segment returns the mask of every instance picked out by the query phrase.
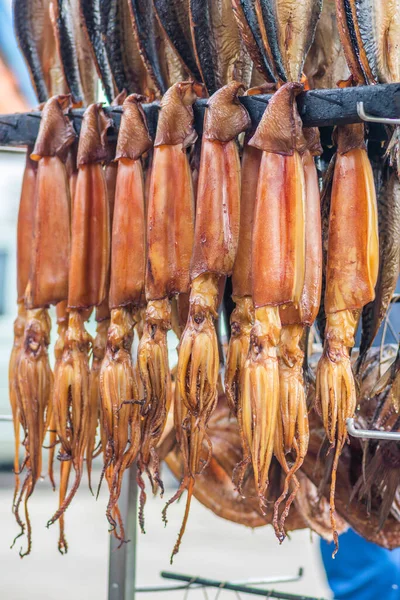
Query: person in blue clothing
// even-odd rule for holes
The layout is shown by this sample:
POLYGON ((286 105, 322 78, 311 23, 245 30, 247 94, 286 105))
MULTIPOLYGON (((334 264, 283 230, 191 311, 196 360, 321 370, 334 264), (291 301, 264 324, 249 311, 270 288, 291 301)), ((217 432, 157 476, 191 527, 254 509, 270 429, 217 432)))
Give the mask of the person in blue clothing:
POLYGON ((390 551, 366 540, 350 529, 339 537, 339 551, 333 560, 332 555, 334 547, 333 542, 329 543, 321 539, 320 544, 322 558, 327 578, 335 600, 400 600, 400 548, 390 551))

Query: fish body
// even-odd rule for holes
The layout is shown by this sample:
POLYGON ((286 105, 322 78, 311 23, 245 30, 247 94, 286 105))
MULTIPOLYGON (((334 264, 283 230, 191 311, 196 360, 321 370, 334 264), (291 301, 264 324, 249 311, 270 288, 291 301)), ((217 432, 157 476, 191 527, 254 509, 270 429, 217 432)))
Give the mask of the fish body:
POLYGON ((172 46, 190 75, 197 81, 201 82, 201 75, 196 63, 190 31, 190 23, 187 3, 183 0, 154 0, 154 5, 159 22, 172 46))
POLYGON ((123 57, 123 14, 121 14, 121 4, 120 0, 100 0, 102 34, 112 75, 118 92, 122 92, 124 89, 129 93, 134 90, 131 87, 131 83, 126 72, 123 57))
POLYGON ((232 0, 233 9, 238 23, 239 30, 255 67, 265 80, 271 82, 276 82, 277 78, 275 73, 272 59, 265 46, 257 16, 255 5, 255 0, 232 0))
POLYGON ((338 26, 336 15, 336 4, 335 0, 324 0, 321 15, 316 28, 314 40, 308 53, 304 67, 304 72, 307 78, 308 84, 311 89, 334 88, 339 81, 348 79, 350 74, 339 35, 338 26))
POLYGON ((88 2, 85 0, 79 0, 80 6, 80 11, 82 18, 83 28, 91 47, 97 71, 100 79, 108 102, 111 103, 115 95, 115 89, 110 66, 104 41, 102 37, 101 26, 101 21, 100 0, 95 0, 88 2))
POLYGON ((211 9, 209 0, 204 1, 198 0, 190 0, 189 6, 190 12, 190 22, 194 48, 197 64, 204 84, 210 96, 221 86, 221 75, 218 70, 217 49, 215 39, 212 30, 211 9))
POLYGON ((78 105, 84 103, 84 94, 80 74, 77 47, 77 41, 75 37, 73 14, 73 5, 71 0, 57 0, 51 4, 52 8, 52 18, 56 39, 64 76, 73 99, 73 102, 78 105))
POLYGON ((306 57, 314 38, 315 32, 322 7, 322 0, 305 0, 301 2, 294 0, 260 0, 265 9, 268 4, 272 4, 274 21, 277 33, 278 43, 288 81, 300 81, 302 75, 303 67, 306 57))
POLYGON ((159 48, 161 37, 155 13, 148 0, 129 0, 129 4, 134 32, 140 54, 148 71, 158 90, 163 94, 168 90, 168 84, 162 71, 162 67, 160 59, 159 48))
POLYGON ((40 13, 36 12, 34 17, 35 10, 34 3, 29 0, 14 0, 13 5, 13 14, 15 33, 21 50, 27 63, 36 94, 39 102, 45 102, 49 96, 49 91, 47 87, 43 71, 39 49, 37 43, 37 37, 35 34, 34 25, 41 24, 43 19, 40 13))

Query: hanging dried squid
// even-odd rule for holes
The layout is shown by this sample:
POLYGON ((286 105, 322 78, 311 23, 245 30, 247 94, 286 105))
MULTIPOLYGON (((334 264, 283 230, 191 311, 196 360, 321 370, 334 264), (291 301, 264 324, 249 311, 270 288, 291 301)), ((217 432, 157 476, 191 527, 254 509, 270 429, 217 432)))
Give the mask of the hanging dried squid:
MULTIPOLYGON (((197 86, 192 82, 181 82, 172 86, 162 98, 152 162, 147 219, 147 260, 145 286, 147 303, 145 324, 138 351, 138 366, 144 390, 144 404, 142 408, 142 442, 139 462, 139 482, 142 488, 141 506, 145 499, 141 474, 144 469, 149 475, 154 491, 156 483, 163 489, 160 478, 156 447, 164 428, 171 400, 171 384, 168 360, 167 332, 171 327, 171 297, 189 292, 189 269, 193 246, 194 226, 194 202, 192 181, 187 150, 198 139, 193 127, 193 104, 197 96, 197 86)), ((141 509, 140 522, 143 530, 143 513, 141 509)))
POLYGON ((283 86, 273 96, 252 139, 248 143, 262 151, 252 234, 252 294, 255 310, 255 321, 251 331, 249 353, 244 366, 240 389, 242 408, 243 461, 237 470, 238 486, 240 491, 247 466, 252 463, 256 490, 261 509, 265 510, 265 497, 269 481, 268 474, 274 448, 274 440, 279 422, 278 417, 280 398, 278 351, 281 329, 279 307, 288 304, 299 305, 303 289, 305 272, 305 208, 306 186, 302 158, 306 145, 295 103, 295 97, 302 89, 301 84, 291 83, 283 86))
POLYGON ((208 421, 216 405, 219 358, 217 339, 214 322, 217 316, 220 280, 232 273, 239 237, 240 205, 240 166, 236 136, 249 127, 250 121, 247 111, 236 97, 243 88, 242 84, 233 81, 215 93, 208 101, 204 123, 197 194, 195 236, 190 270, 191 284, 188 320, 180 342, 177 375, 177 392, 175 401, 182 404, 177 413, 185 419, 181 434, 187 436, 187 462, 184 478, 174 500, 187 488, 188 494, 184 519, 171 558, 178 552, 188 517, 195 477, 204 467, 202 456, 203 441, 207 443, 209 448, 207 463, 211 455, 211 449, 206 430, 208 421))
POLYGON ((47 309, 49 305, 58 303, 66 297, 68 286, 68 259, 70 246, 69 189, 65 166, 67 150, 76 137, 66 113, 70 107, 70 96, 55 96, 48 101, 43 110, 39 133, 31 158, 38 162, 33 203, 33 237, 30 245, 27 237, 23 242, 23 252, 29 252, 29 277, 24 294, 27 311, 22 349, 15 364, 14 375, 19 418, 24 431, 25 465, 27 473, 15 505, 15 514, 23 535, 26 527, 27 537, 27 548, 25 552, 20 551, 21 556, 29 554, 31 547, 31 528, 27 505, 29 499, 41 474, 42 462, 42 446, 51 419, 52 407, 50 401, 52 392, 53 380, 47 349, 50 342, 50 320, 47 309), (19 508, 23 500, 25 508, 25 523, 20 519, 19 508))
POLYGON ((313 325, 319 309, 322 280, 322 242, 320 208, 320 196, 317 172, 313 156, 321 153, 318 130, 306 129, 302 131, 307 141, 307 148, 302 156, 305 184, 305 261, 304 284, 298 304, 283 305, 280 310, 282 330, 279 345, 279 380, 280 396, 276 438, 274 452, 287 474, 283 491, 275 505, 274 516, 275 529, 278 533, 278 518, 280 504, 288 494, 290 482, 294 481, 294 490, 290 496, 280 517, 278 537, 285 538, 284 523, 298 488, 298 482, 295 473, 300 469, 307 452, 309 437, 309 428, 307 410, 307 381, 303 375, 305 355, 304 348, 306 328, 313 325), (289 470, 286 456, 291 453, 296 457, 289 470))
MULTIPOLYGON (((89 488, 92 491, 91 475, 93 458, 100 452, 96 447, 96 440, 97 428, 100 416, 100 371, 102 362, 105 355, 107 339, 107 333, 110 323, 111 313, 110 315, 109 300, 110 271, 107 272, 106 293, 105 297, 100 305, 96 307, 95 319, 96 321, 96 335, 93 340, 92 349, 92 362, 90 370, 89 385, 89 415, 88 434, 86 454, 86 463, 88 476, 89 488)), ((115 160, 116 146, 116 142, 108 142, 106 150, 107 155, 104 161, 104 174, 106 183, 109 213, 109 230, 111 236, 114 208, 117 172, 118 166, 115 160)), ((114 99, 111 106, 121 106, 127 95, 124 90, 114 99)))
POLYGON ((34 201, 37 167, 37 163, 29 157, 33 149, 28 147, 20 197, 17 224, 17 293, 18 313, 14 323, 14 340, 9 362, 9 395, 13 420, 15 445, 14 456, 14 464, 15 484, 13 502, 13 506, 18 494, 20 482, 19 477, 20 423, 17 390, 17 381, 15 375, 15 371, 19 356, 22 349, 27 313, 24 301, 25 292, 29 277, 34 217, 34 201))
MULTIPOLYGON (((69 262, 68 305, 69 316, 63 351, 57 371, 54 387, 53 401, 54 421, 61 446, 59 457, 61 461, 70 461, 75 471, 75 479, 70 489, 54 515, 48 522, 48 526, 60 518, 71 502, 79 486, 82 477, 84 456, 87 446, 89 418, 89 353, 92 341, 84 326, 90 308, 101 304, 106 295, 106 290, 109 259, 109 210, 106 183, 102 163, 106 157, 106 135, 111 123, 99 104, 93 104, 86 109, 83 120, 77 156, 78 174, 72 214, 72 226, 71 253, 69 262)), ((65 482, 62 478, 60 485, 65 487, 65 482)), ((64 470, 61 475, 68 476, 64 470)))
POLYGON ((340 454, 347 438, 346 419, 354 416, 357 401, 355 384, 350 361, 350 351, 354 344, 354 336, 360 311, 366 304, 374 299, 379 263, 379 252, 376 197, 372 170, 364 145, 364 125, 347 125, 337 129, 337 151, 331 195, 324 307, 326 316, 325 336, 323 354, 319 362, 317 372, 316 407, 322 417, 327 437, 335 452, 332 470, 330 499, 331 521, 335 544, 335 554, 338 548, 335 515, 335 496, 336 474, 340 454))
POLYGON ((107 517, 118 539, 124 541, 124 529, 118 505, 123 475, 126 469, 130 467, 136 458, 140 449, 141 433, 141 421, 139 407, 139 394, 133 368, 131 352, 135 321, 143 301, 144 293, 146 228, 142 156, 152 145, 143 111, 140 104, 142 97, 132 94, 124 102, 116 152, 118 167, 112 236, 110 297, 111 323, 108 331, 106 351, 100 374, 102 428, 104 439, 103 444, 105 476, 110 490, 110 497, 107 509, 107 517))

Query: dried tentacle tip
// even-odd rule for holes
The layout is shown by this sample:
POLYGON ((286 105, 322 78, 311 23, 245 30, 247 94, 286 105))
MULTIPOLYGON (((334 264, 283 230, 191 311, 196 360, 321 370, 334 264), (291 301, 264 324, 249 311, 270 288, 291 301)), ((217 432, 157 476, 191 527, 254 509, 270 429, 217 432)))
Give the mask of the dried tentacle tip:
POLYGON ((228 142, 234 139, 238 135, 246 130, 250 127, 251 123, 250 117, 245 107, 239 101, 239 92, 243 92, 245 88, 243 84, 237 81, 233 81, 220 89, 212 95, 208 102, 204 119, 203 134, 206 139, 222 142, 228 142))
POLYGON ((106 115, 100 102, 89 106, 84 113, 79 140, 77 163, 78 167, 90 163, 97 163, 105 161, 108 157, 107 146, 107 132, 113 125, 112 119, 106 115))
POLYGON ((249 142, 250 145, 267 152, 285 155, 292 155, 295 150, 303 154, 307 148, 307 142, 304 136, 303 125, 297 107, 296 98, 303 90, 303 86, 299 83, 291 82, 284 85, 274 94, 267 107, 254 135, 249 142))
POLYGON ((72 105, 71 94, 55 96, 49 99, 44 106, 42 114, 38 136, 31 156, 31 160, 38 161, 43 157, 58 156, 61 160, 65 160, 69 146, 76 140, 76 134, 72 124, 67 114, 72 105))

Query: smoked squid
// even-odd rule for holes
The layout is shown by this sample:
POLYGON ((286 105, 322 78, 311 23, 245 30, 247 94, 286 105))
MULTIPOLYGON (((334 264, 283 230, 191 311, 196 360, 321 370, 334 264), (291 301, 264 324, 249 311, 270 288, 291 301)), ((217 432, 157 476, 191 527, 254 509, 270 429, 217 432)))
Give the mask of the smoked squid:
MULTIPOLYGON (((83 326, 90 308, 101 304, 105 297, 109 260, 109 210, 106 183, 102 163, 106 158, 106 135, 111 123, 99 104, 93 104, 86 109, 83 120, 77 155, 78 174, 72 214, 72 227, 71 250, 69 263, 68 304, 69 317, 64 346, 54 385, 53 404, 54 420, 61 447, 59 458, 63 461, 70 461, 75 471, 75 479, 68 493, 56 512, 48 522, 48 527, 59 519, 71 502, 79 486, 82 477, 84 457, 87 445, 89 418, 89 351, 93 342, 83 326)), ((61 486, 66 483, 62 479, 61 486)))
POLYGON ((309 437, 309 428, 307 410, 307 381, 303 374, 304 366, 305 327, 311 327, 318 313, 320 301, 322 280, 322 245, 320 197, 317 171, 313 156, 321 153, 318 130, 304 128, 303 133, 308 146, 302 157, 305 183, 305 268, 303 290, 298 304, 283 305, 280 310, 282 330, 279 345, 279 407, 274 452, 286 473, 286 478, 283 492, 275 504, 274 517, 274 525, 280 539, 284 538, 284 523, 299 486, 298 480, 294 476, 301 466, 307 453, 309 437), (277 525, 280 505, 288 493, 291 480, 294 484, 294 490, 290 496, 281 515, 278 529, 277 525), (291 453, 297 457, 289 469, 286 456, 291 453))
POLYGON ((299 305, 302 295, 305 277, 305 216, 306 186, 302 156, 306 149, 306 143, 302 130, 302 124, 296 108, 295 98, 302 89, 300 84, 290 83, 282 86, 273 96, 249 144, 262 151, 252 232, 252 294, 255 311, 254 324, 251 331, 249 352, 244 366, 240 384, 243 455, 243 461, 238 466, 236 473, 239 491, 247 468, 251 463, 254 472, 255 486, 261 510, 266 510, 265 498, 269 480, 269 469, 274 449, 274 440, 279 422, 280 386, 279 375, 278 348, 281 332, 280 307, 291 305, 299 305))
POLYGON ((337 152, 332 187, 329 222, 328 247, 324 306, 326 317, 325 337, 323 353, 318 365, 316 389, 316 407, 321 416, 331 448, 335 451, 332 469, 330 498, 331 522, 335 544, 335 554, 338 548, 335 515, 335 496, 336 474, 340 454, 347 438, 346 419, 354 416, 357 401, 355 384, 350 361, 350 351, 354 344, 354 336, 360 311, 366 304, 374 299, 379 263, 379 251, 376 198, 372 169, 368 159, 364 141, 364 126, 358 124, 340 127, 337 131, 337 152))
POLYGON ((243 87, 241 83, 233 81, 214 93, 208 102, 204 123, 197 194, 195 234, 193 252, 190 269, 191 285, 188 320, 180 342, 177 375, 177 398, 182 404, 183 417, 187 412, 183 434, 187 436, 188 462, 184 479, 180 487, 180 493, 187 488, 188 494, 185 515, 171 558, 178 552, 187 521, 195 477, 204 467, 201 451, 205 440, 209 449, 207 463, 211 455, 211 447, 206 430, 208 421, 216 405, 219 364, 217 337, 214 324, 217 314, 220 281, 232 273, 239 240, 240 202, 240 166, 236 136, 250 126, 249 114, 237 98, 243 87))
MULTIPOLYGON (((110 266, 107 273, 106 290, 106 295, 101 304, 96 307, 95 319, 96 321, 96 335, 93 340, 92 349, 92 361, 89 380, 89 415, 88 434, 86 454, 86 463, 88 475, 89 488, 92 492, 91 472, 92 468, 92 459, 100 452, 95 448, 97 428, 99 422, 101 401, 100 398, 100 384, 99 380, 102 361, 105 355, 107 338, 107 333, 110 323, 109 293, 110 279, 110 266)), ((107 156, 104 162, 104 172, 106 184, 109 212, 109 231, 111 236, 114 208, 117 172, 118 166, 115 160, 116 146, 116 142, 107 142, 107 156)), ((124 90, 112 101, 112 106, 121 106, 127 94, 124 90)))
POLYGON ((30 158, 32 148, 28 148, 19 204, 17 227, 17 291, 18 313, 14 323, 14 340, 9 362, 9 394, 13 420, 15 445, 14 462, 15 485, 13 503, 15 503, 19 489, 19 469, 20 429, 19 413, 15 374, 15 370, 19 355, 22 349, 27 313, 24 302, 24 296, 29 277, 32 238, 33 238, 34 203, 37 163, 30 158))
POLYGON ((144 185, 142 156, 152 145, 143 110, 140 103, 143 98, 134 94, 127 97, 123 104, 123 111, 116 152, 118 167, 112 235, 110 296, 111 322, 108 332, 106 349, 100 372, 101 406, 101 416, 104 439, 103 444, 105 476, 110 490, 110 497, 107 509, 107 517, 119 541, 124 542, 124 529, 118 505, 124 471, 132 465, 140 450, 141 432, 141 421, 139 405, 139 393, 133 367, 131 352, 135 323, 144 297, 146 220, 145 216, 144 185))
MULTIPOLYGON (((27 504, 41 474, 42 462, 42 445, 51 420, 52 409, 51 400, 53 377, 50 367, 48 353, 51 325, 47 307, 65 299, 68 287, 68 261, 70 245, 69 188, 65 165, 67 150, 75 138, 75 132, 66 114, 71 104, 70 96, 60 95, 50 99, 43 108, 41 123, 37 140, 30 159, 38 162, 33 203, 32 239, 30 245, 28 237, 21 243, 21 252, 29 252, 29 275, 24 295, 27 312, 22 348, 15 365, 15 386, 19 416, 25 435, 23 443, 26 452, 24 462, 27 473, 15 505, 15 514, 22 533, 27 532, 27 550, 19 552, 21 556, 29 554, 31 547, 31 528, 27 504), (19 517, 19 507, 23 500, 25 508, 25 523, 19 517)), ((29 221, 29 209, 25 217, 29 221)))
MULTIPOLYGON (((147 304, 145 324, 138 350, 138 366, 144 390, 144 403, 142 409, 142 440, 140 456, 138 462, 138 479, 142 488, 141 474, 144 470, 148 473, 154 490, 156 483, 163 490, 160 478, 156 447, 164 428, 171 400, 171 384, 168 360, 167 332, 171 327, 171 297, 189 292, 189 269, 193 246, 194 226, 194 201, 192 181, 187 150, 198 138, 193 126, 193 104, 197 97, 198 86, 191 81, 174 84, 162 98, 152 161, 147 218, 147 258, 145 286, 147 304)), ((143 512, 140 511, 140 522, 143 530, 143 512)), ((142 502, 145 497, 142 493, 142 502)))

